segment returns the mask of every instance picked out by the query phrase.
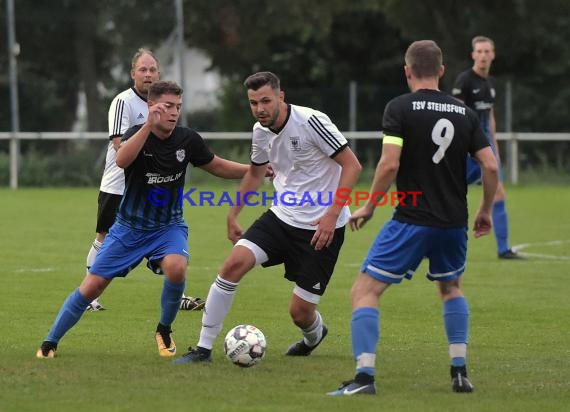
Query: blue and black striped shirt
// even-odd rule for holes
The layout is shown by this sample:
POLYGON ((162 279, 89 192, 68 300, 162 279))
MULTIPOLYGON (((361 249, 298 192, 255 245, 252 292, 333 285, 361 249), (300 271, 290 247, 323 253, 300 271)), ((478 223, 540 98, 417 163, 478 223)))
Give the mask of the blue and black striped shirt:
MULTIPOLYGON (((201 166, 209 163, 215 156, 208 148, 200 135, 192 129, 181 127, 176 127, 168 139, 162 140, 151 133, 137 157, 125 170, 125 191, 117 215, 117 221, 121 224, 132 228, 150 230, 183 222, 183 212, 182 203, 179 198, 183 191, 187 166, 190 162, 194 166, 201 166)), ((140 129, 140 125, 128 129, 121 140, 126 141, 140 129)))

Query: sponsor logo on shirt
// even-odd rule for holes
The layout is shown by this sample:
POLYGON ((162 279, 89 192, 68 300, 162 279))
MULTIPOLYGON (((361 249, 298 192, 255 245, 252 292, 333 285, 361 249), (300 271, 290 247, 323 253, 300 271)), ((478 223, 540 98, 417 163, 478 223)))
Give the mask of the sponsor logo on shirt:
POLYGON ((300 138, 299 136, 291 136, 290 138, 289 136, 290 142, 290 150, 296 152, 301 151, 300 138))
POLYGON ((179 179, 182 176, 183 172, 179 172, 173 175, 163 176, 159 175, 161 174, 153 173, 148 173, 144 176, 148 177, 147 184, 152 184, 165 183, 175 181, 179 179))
POLYGON ((489 110, 493 108, 493 103, 491 102, 479 101, 475 101, 474 104, 475 109, 478 111, 484 111, 489 110))

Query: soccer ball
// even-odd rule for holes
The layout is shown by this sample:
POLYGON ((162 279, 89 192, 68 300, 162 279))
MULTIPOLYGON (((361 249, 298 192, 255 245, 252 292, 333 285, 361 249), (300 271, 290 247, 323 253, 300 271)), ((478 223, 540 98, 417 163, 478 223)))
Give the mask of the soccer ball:
POLYGON ((266 339, 263 333, 259 329, 252 325, 247 325, 243 324, 233 327, 227 334, 224 341, 224 349, 227 358, 236 365, 242 367, 249 367, 253 366, 259 362, 264 358, 267 346, 266 339))

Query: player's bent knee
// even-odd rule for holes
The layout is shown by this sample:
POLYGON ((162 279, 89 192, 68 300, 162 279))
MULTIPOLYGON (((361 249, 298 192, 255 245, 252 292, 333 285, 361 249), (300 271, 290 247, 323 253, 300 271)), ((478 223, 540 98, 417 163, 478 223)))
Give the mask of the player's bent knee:
POLYGON ((289 307, 290 316, 295 325, 302 328, 308 327, 315 322, 317 304, 320 297, 315 295, 309 294, 309 292, 303 296, 299 296, 299 291, 304 290, 296 287, 289 307), (306 300, 307 298, 311 300, 306 300))
POLYGON ((84 279, 79 288, 81 295, 88 300, 92 300, 100 296, 104 290, 109 284, 111 280, 95 274, 89 273, 84 279))
POLYGON ((171 276, 179 278, 181 278, 185 276, 187 265, 179 262, 172 264, 167 267, 165 273, 167 273, 171 276))
POLYGON ((228 259, 224 264, 220 271, 220 275, 223 279, 231 282, 238 283, 252 267, 252 266, 247 265, 243 262, 235 259, 228 259))
POLYGON ((180 282, 184 280, 186 272, 187 266, 187 260, 183 256, 175 255, 168 255, 162 260, 161 265, 161 269, 164 274, 172 281, 176 282, 180 282))
POLYGON ((186 271, 182 271, 178 270, 176 271, 168 272, 164 272, 164 273, 169 280, 174 283, 179 283, 185 280, 186 278, 186 271))
POLYGON ((224 263, 220 272, 221 277, 226 280, 233 282, 239 282, 244 275, 255 266, 255 257, 249 249, 241 247, 239 248, 234 248, 231 254, 224 263))
POLYGON ((297 305, 292 305, 289 312, 292 320, 294 324, 301 328, 305 328, 309 326, 314 322, 315 314, 315 307, 301 307, 297 305))
POLYGON ((438 282, 438 286, 441 298, 444 302, 451 299, 458 297, 463 296, 463 293, 460 287, 458 279, 453 281, 445 282, 442 281, 438 282))

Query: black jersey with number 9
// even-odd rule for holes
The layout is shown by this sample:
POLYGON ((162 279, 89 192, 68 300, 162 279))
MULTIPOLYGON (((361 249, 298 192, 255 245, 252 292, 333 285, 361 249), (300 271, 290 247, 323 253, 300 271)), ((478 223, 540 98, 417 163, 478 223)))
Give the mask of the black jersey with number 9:
POLYGON ((467 226, 467 204, 466 161, 468 154, 472 155, 489 144, 480 126, 476 113, 454 98, 439 91, 423 89, 394 98, 385 108, 383 120, 383 132, 385 136, 394 136, 403 140, 399 171, 396 180, 398 191, 406 193, 421 192, 417 197, 417 203, 413 205, 410 197, 404 198, 396 208, 394 219, 401 222, 429 226, 448 228, 467 226))

